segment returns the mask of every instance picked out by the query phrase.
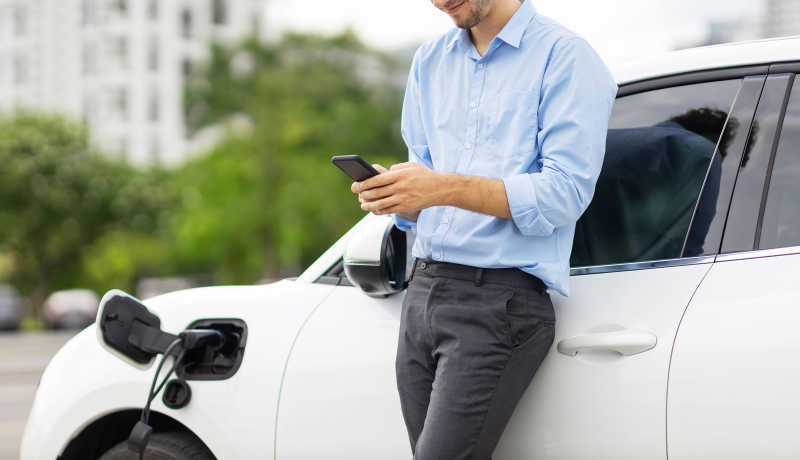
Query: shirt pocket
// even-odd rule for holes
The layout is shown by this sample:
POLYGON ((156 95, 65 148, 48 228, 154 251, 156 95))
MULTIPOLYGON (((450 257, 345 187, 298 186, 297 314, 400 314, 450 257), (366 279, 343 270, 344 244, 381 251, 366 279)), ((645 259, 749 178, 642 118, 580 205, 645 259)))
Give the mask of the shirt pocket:
POLYGON ((501 171, 505 174, 517 172, 523 167, 531 164, 536 154, 536 141, 538 130, 538 90, 505 90, 488 96, 487 101, 488 116, 487 121, 487 135, 489 147, 489 160, 503 166, 501 171))

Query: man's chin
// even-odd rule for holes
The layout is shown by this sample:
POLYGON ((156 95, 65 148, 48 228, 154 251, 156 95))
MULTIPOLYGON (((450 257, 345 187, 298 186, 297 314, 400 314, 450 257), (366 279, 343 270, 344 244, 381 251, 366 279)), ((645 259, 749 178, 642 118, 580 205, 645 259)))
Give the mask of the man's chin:
POLYGON ((456 26, 462 29, 469 29, 477 25, 480 21, 480 19, 476 18, 475 15, 470 15, 466 17, 456 17, 450 16, 456 26))
POLYGON ((475 26, 477 24, 473 22, 475 21, 462 20, 458 20, 454 18, 453 20, 456 27, 463 29, 469 29, 475 26))

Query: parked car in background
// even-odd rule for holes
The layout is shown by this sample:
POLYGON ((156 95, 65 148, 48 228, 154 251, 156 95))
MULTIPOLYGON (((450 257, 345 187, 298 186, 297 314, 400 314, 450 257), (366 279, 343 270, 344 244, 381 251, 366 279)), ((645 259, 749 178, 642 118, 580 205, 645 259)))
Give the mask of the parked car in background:
MULTIPOLYGON (((767 460, 798 458, 797 415, 800 411, 800 339, 800 198, 800 37, 691 49, 611 68, 620 87, 609 125, 606 156, 593 201, 575 227, 569 298, 551 293, 557 319, 554 343, 512 416, 493 456, 497 459, 688 460, 692 459, 767 460)), ((117 290, 105 294, 96 324, 73 337, 54 357, 42 376, 21 446, 22 460, 137 458, 125 447, 161 358, 156 350, 187 329, 215 329, 225 340, 183 356, 178 371, 192 391, 186 408, 175 404, 179 386, 153 400, 150 422, 155 432, 151 441, 165 459, 408 459, 411 452, 397 394, 394 363, 404 290, 409 274, 409 235, 399 231, 387 216, 366 215, 297 278, 264 285, 211 287, 174 292, 139 303, 117 290)))
POLYGON ((20 326, 23 314, 23 305, 22 300, 17 291, 12 285, 6 284, 0 284, 0 330, 17 330, 20 326))
POLYGON ((96 293, 88 289, 71 289, 52 292, 45 301, 43 308, 43 320, 46 327, 54 329, 80 329, 90 324, 94 321, 97 314, 99 299, 96 293))

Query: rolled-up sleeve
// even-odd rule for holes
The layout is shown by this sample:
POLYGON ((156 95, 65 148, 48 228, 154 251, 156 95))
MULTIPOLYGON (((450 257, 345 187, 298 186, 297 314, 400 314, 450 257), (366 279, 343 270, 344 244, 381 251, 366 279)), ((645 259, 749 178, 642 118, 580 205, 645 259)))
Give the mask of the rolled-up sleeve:
MULTIPOLYGON (((401 121, 401 134, 408 148, 408 154, 409 162, 420 163, 429 168, 433 169, 428 143, 423 124, 420 107, 419 84, 419 62, 420 48, 416 52, 411 65, 404 97, 401 121)), ((404 218, 396 214, 393 214, 394 223, 400 230, 416 234, 416 222, 404 218)))
POLYGON ((582 37, 569 37, 560 39, 552 47, 543 79, 538 108, 539 131, 537 137, 539 156, 536 161, 539 169, 503 178, 510 212, 516 226, 523 235, 548 236, 557 228, 575 223, 588 206, 593 196, 596 182, 602 167, 609 119, 618 87, 613 77, 599 56, 582 37))

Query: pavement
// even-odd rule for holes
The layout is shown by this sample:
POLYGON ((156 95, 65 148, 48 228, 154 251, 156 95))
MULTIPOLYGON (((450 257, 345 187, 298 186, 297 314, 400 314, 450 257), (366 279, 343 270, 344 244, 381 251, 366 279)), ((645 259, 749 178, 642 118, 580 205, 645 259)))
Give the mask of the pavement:
POLYGON ((49 361, 56 352, 76 332, 18 333, 0 333, 0 460, 19 460, 19 447, 27 418, 30 411, 41 374, 49 361))

